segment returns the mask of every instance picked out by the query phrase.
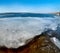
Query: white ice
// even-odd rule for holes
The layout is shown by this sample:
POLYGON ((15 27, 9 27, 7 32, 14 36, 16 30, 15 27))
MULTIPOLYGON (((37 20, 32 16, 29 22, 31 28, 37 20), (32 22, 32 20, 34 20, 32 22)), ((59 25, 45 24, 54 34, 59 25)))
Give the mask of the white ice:
POLYGON ((49 29, 56 30, 56 28, 60 22, 59 23, 59 18, 55 17, 55 18, 48 17, 50 18, 46 17, 44 18, 40 17, 42 18, 34 17, 23 17, 25 18, 20 17, 17 17, 13 18, 0 18, 0 46, 5 46, 9 48, 17 48, 21 46, 25 45, 27 40, 31 39, 45 31, 45 30, 49 29))

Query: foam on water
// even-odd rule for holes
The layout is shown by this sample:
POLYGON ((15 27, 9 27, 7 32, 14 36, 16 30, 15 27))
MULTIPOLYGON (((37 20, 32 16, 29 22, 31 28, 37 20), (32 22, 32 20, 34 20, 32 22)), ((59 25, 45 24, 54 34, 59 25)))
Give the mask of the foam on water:
POLYGON ((13 18, 0 18, 0 46, 7 46, 5 47, 11 48, 11 47, 13 48, 17 48, 21 46, 25 45, 27 40, 32 38, 36 36, 49 29, 56 30, 56 29, 58 25, 59 23, 60 25, 60 18, 57 17, 53 18, 52 17, 48 18, 43 18, 33 17, 35 18, 31 17, 23 17, 25 18, 20 17, 17 17, 13 18))

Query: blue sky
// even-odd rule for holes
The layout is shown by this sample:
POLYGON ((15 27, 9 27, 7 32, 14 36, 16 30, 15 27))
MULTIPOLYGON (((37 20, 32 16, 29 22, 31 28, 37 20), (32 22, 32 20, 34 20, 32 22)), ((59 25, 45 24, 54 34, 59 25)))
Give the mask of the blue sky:
POLYGON ((0 0, 0 12, 32 12, 41 13, 54 12, 59 12, 60 10, 60 0, 0 0))

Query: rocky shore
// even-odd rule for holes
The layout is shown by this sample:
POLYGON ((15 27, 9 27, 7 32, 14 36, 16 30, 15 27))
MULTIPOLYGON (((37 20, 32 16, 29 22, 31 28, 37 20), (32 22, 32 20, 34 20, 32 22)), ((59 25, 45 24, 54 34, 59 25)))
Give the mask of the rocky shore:
POLYGON ((45 33, 41 33, 43 34, 39 35, 36 37, 26 45, 22 47, 20 47, 16 49, 8 48, 10 49, 3 47, 0 48, 0 53, 60 53, 60 49, 57 47, 55 46, 57 45, 53 45, 55 44, 50 41, 50 37, 45 33))

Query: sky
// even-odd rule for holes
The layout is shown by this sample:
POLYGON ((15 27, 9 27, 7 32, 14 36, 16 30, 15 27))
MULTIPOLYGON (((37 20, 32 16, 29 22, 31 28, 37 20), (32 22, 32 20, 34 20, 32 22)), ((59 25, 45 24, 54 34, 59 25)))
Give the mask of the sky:
POLYGON ((55 12, 59 12, 60 10, 60 0, 0 0, 0 13, 9 12, 29 12, 40 13, 44 13, 55 12))

